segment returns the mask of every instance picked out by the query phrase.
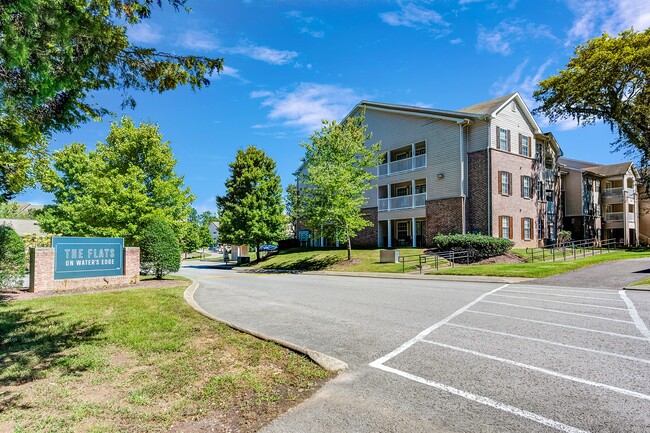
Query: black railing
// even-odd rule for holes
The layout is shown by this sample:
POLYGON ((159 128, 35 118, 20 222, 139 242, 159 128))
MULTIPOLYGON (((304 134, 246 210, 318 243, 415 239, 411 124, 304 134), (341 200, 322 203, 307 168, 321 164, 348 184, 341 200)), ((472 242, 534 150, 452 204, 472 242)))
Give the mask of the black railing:
POLYGON ((437 270, 441 267, 448 266, 454 267, 456 263, 462 262, 464 261, 468 265, 474 254, 470 251, 444 251, 442 252, 433 252, 430 254, 424 254, 404 256, 400 256, 399 260, 402 264, 402 270, 405 274, 405 268, 407 263, 418 263, 413 266, 419 269, 421 275, 423 267, 426 264, 431 264, 431 266, 437 270))
POLYGON ((585 257, 588 255, 594 255, 616 250, 617 246, 617 239, 611 239, 600 241, 597 239, 587 239, 585 240, 569 241, 561 244, 535 248, 526 248, 526 253, 530 258, 530 262, 541 261, 551 261, 573 259, 580 257, 585 257))

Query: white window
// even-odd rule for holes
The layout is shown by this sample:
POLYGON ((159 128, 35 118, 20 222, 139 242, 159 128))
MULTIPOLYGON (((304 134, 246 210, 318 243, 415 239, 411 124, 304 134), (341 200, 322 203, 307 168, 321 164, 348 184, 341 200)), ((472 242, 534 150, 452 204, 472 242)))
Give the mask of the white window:
POLYGON ((508 151, 508 133, 509 131, 505 129, 499 128, 499 141, 498 145, 500 150, 504 150, 508 151))
POLYGON ((501 216, 501 237, 504 238, 508 239, 511 237, 510 226, 510 217, 508 216, 501 216))
POLYGON ((531 198, 531 178, 528 176, 522 176, 522 197, 525 198, 531 198))
POLYGON ((530 138, 527 136, 523 136, 522 134, 521 141, 521 154, 525 156, 529 156, 530 154, 530 138))
POLYGON ((530 240, 531 238, 531 225, 532 219, 530 218, 523 218, 523 239, 526 240, 530 240))
POLYGON ((396 187, 396 197, 400 197, 409 195, 409 187, 405 186, 403 187, 396 187))
POLYGON ((504 195, 510 195, 510 173, 506 172, 501 172, 501 193, 504 195))
POLYGON ((408 236, 409 232, 408 227, 408 222, 397 222, 397 234, 398 240, 405 240, 408 236))
POLYGON ((418 184, 420 185, 415 185, 415 193, 418 194, 425 193, 426 191, 426 184, 418 184))

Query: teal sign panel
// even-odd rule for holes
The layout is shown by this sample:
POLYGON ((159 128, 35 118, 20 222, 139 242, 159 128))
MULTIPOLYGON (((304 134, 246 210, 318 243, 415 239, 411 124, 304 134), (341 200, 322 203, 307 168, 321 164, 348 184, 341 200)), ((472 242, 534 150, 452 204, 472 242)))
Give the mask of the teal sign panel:
POLYGON ((54 279, 67 279, 123 275, 123 259, 124 243, 122 238, 93 238, 71 237, 54 237, 51 242, 55 252, 55 260, 54 279))

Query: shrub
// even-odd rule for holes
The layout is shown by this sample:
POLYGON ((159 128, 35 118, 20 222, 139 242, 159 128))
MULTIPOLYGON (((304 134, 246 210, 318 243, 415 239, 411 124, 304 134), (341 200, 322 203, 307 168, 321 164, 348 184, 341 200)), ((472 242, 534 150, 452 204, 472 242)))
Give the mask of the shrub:
POLYGON ((503 254, 509 250, 514 246, 513 242, 507 239, 477 234, 456 234, 444 235, 438 234, 432 240, 433 247, 443 251, 471 251, 474 255, 472 260, 476 261, 503 254))
POLYGON ((180 249, 179 242, 170 224, 162 218, 151 218, 144 224, 142 233, 140 239, 141 265, 141 271, 146 274, 154 274, 156 279, 160 279, 169 272, 177 272, 180 268, 180 249))
POLYGON ((10 227, 0 225, 0 290, 22 285, 24 274, 25 276, 25 250, 24 243, 15 231, 10 227))

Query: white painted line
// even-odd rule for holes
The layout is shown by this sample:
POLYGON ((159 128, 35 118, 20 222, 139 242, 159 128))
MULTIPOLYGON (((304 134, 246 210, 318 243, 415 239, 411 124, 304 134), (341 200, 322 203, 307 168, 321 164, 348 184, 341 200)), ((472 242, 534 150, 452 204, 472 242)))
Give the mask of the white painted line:
POLYGON ((437 389, 466 399, 476 403, 484 405, 527 419, 557 430, 569 433, 589 433, 589 432, 545 417, 499 401, 465 391, 443 384, 426 379, 400 370, 379 364, 373 367, 437 389))
POLYGON ((624 290, 620 290, 619 294, 627 306, 629 313, 633 320, 638 330, 650 341, 650 331, 641 318, 638 313, 632 301, 629 299, 624 290))
POLYGON ((505 303, 485 300, 484 303, 489 303, 493 304, 509 306, 522 308, 527 309, 537 310, 556 313, 576 316, 593 318, 603 320, 616 322, 623 323, 633 324, 635 322, 623 320, 603 317, 592 315, 576 313, 569 312, 558 310, 549 309, 537 307, 525 306, 517 304, 505 303))
POLYGON ((557 286, 547 286, 527 285, 523 285, 517 284, 512 287, 517 288, 529 289, 537 291, 543 290, 559 292, 563 293, 566 292, 592 293, 599 294, 608 294, 615 295, 615 291, 606 289, 578 288, 572 288, 557 286))
POLYGON ((570 295, 551 293, 534 292, 530 291, 506 290, 501 291, 504 292, 512 293, 531 294, 547 296, 564 297, 584 299, 599 300, 611 301, 620 302, 620 298, 610 298, 596 297, 577 295, 570 295))
POLYGON ((594 304, 578 303, 572 302, 542 299, 537 298, 517 296, 499 294, 495 294, 492 296, 504 297, 508 298, 529 300, 534 301, 556 303, 561 304, 582 306, 607 309, 624 311, 628 309, 625 308, 604 306, 594 304))
POLYGON ((473 301, 459 309, 450 315, 426 329, 396 349, 384 356, 370 363, 369 365, 376 368, 404 351, 433 331, 451 320, 482 300, 487 296, 497 292, 502 289, 508 286, 510 284, 506 284, 495 289, 480 296, 473 301))
POLYGON ((534 323, 549 325, 559 327, 573 329, 583 331, 591 332, 608 335, 620 338, 624 338, 640 340, 645 340, 645 338, 631 335, 617 333, 605 331, 562 324, 557 323, 538 320, 521 318, 517 317, 473 310, 467 310, 466 313, 471 313, 487 315, 510 319, 518 320, 523 321, 534 323))
POLYGON ((639 399, 650 401, 650 395, 614 386, 592 381, 568 375, 551 370, 522 363, 513 360, 502 358, 468 349, 428 340, 423 339, 422 342, 441 347, 462 352, 492 360, 506 364, 534 371, 556 377, 595 387, 603 389, 639 399))
POLYGON ((447 323, 446 326, 452 326, 460 328, 493 334, 542 343, 566 348, 579 350, 597 354, 615 357, 641 363, 650 364, 650 360, 621 354, 593 349, 580 346, 576 346, 542 339, 497 331, 487 329, 461 325, 451 323, 447 323))

